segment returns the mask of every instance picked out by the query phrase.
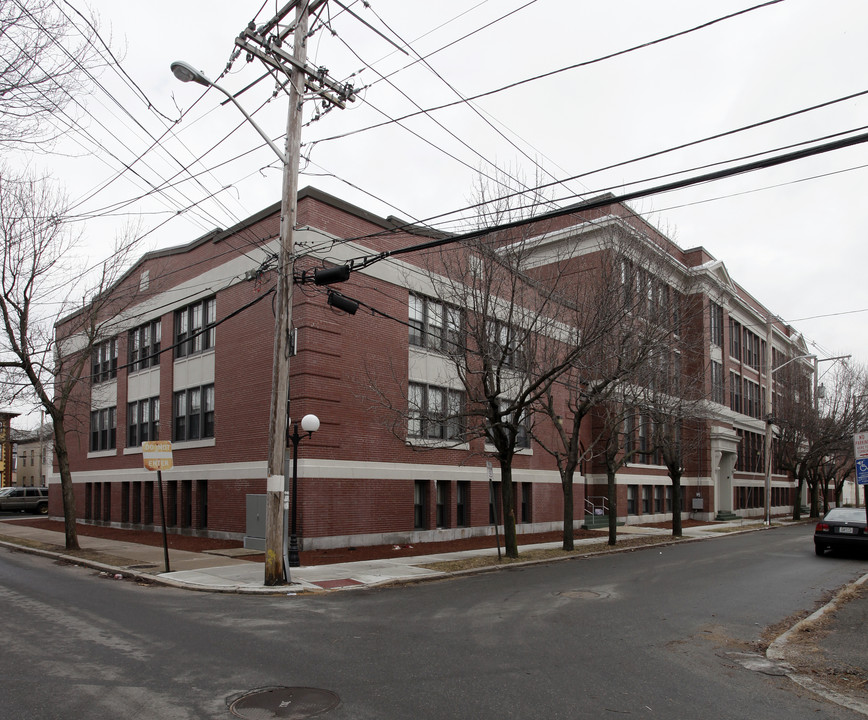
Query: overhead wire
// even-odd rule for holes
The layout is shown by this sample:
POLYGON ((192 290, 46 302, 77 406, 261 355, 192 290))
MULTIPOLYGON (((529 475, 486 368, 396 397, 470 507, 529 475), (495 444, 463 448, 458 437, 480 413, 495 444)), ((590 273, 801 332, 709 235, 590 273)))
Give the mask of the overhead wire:
POLYGON ((779 3, 785 0, 770 0, 762 3, 665 36, 588 60, 575 63, 513 82, 503 86, 476 94, 460 100, 444 103, 400 116, 393 121, 372 125, 319 139, 318 143, 341 139, 382 127, 391 123, 402 121, 421 115, 450 108, 507 91, 526 84, 608 60, 690 34, 741 15, 779 3))
MULTIPOLYGON (((760 6, 755 6, 758 7, 762 7, 769 4, 774 4, 772 3, 764 3, 764 4, 760 6)), ((777 0, 775 1, 779 1, 781 0, 777 0)))

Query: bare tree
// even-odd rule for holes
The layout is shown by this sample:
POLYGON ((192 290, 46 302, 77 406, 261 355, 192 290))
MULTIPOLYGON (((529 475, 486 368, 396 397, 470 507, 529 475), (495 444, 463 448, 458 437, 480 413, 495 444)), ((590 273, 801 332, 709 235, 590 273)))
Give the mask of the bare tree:
POLYGON ((90 74, 102 62, 96 45, 99 40, 95 22, 79 15, 71 7, 49 0, 0 0, 0 86, 0 147, 20 146, 25 145, 33 148, 55 138, 71 122, 65 121, 58 125, 50 121, 53 117, 70 110, 88 83, 90 74))
MULTIPOLYGON (((645 366, 660 343, 667 344, 673 332, 673 324, 680 321, 680 291, 660 279, 666 275, 660 253, 649 243, 622 227, 605 227, 593 233, 601 237, 589 246, 587 229, 579 233, 574 253, 579 255, 577 268, 563 276, 576 278, 571 286, 561 281, 559 297, 561 308, 559 316, 571 329, 569 348, 575 360, 547 392, 536 409, 550 421, 551 433, 539 432, 536 441, 556 459, 564 494, 563 549, 573 550, 573 478, 582 461, 594 455, 599 441, 616 454, 616 437, 604 422, 601 436, 582 432, 583 423, 596 407, 616 396, 620 403, 630 383, 646 373, 645 366)), ((565 338, 547 338, 546 351, 537 367, 544 370, 556 358, 565 338)))
POLYGON ((535 404, 571 364, 578 349, 562 353, 557 360, 543 366, 537 364, 540 353, 540 339, 558 333, 556 282, 543 282, 527 273, 526 267, 537 246, 542 228, 529 224, 517 233, 491 235, 442 252, 428 266, 435 297, 447 308, 461 308, 461 341, 448 353, 453 373, 462 386, 466 400, 463 410, 466 440, 482 437, 500 466, 506 556, 517 557, 515 500, 512 470, 515 455, 529 445, 535 404))
POLYGON ((650 425, 649 444, 646 456, 653 455, 657 463, 665 466, 672 485, 672 537, 681 537, 683 496, 681 481, 688 458, 694 457, 705 443, 704 420, 711 416, 705 379, 710 375, 700 359, 702 355, 701 348, 682 336, 674 340, 671 347, 661 347, 648 367, 649 374, 640 391, 640 411, 650 425))
POLYGON ((801 520, 801 497, 806 481, 812 456, 812 439, 815 435, 816 417, 812 404, 810 389, 810 377, 805 368, 797 362, 786 361, 775 374, 775 393, 773 399, 773 454, 778 469, 792 473, 796 483, 796 490, 792 515, 793 520, 801 520))
POLYGON ((865 403, 866 377, 864 369, 856 365, 845 365, 833 370, 823 400, 814 397, 810 389, 810 376, 804 367, 794 365, 783 369, 784 375, 778 378, 783 391, 776 393, 774 410, 775 454, 779 467, 794 473, 798 488, 793 509, 793 519, 800 520, 802 488, 807 484, 810 500, 810 517, 818 517, 828 506, 828 488, 831 482, 837 494, 838 487, 854 470, 852 436, 865 418, 865 403))
MULTIPOLYGON (((0 312, 3 324, 0 339, 0 367, 14 388, 13 398, 23 400, 33 398, 46 412, 54 426, 54 450, 60 473, 64 513, 66 548, 78 549, 75 521, 75 506, 67 443, 68 417, 74 402, 90 408, 90 385, 88 381, 94 348, 99 342, 116 333, 115 322, 121 310, 122 296, 106 292, 118 279, 134 247, 132 243, 122 245, 91 279, 69 261, 80 240, 63 220, 65 199, 46 178, 17 178, 0 170, 0 234, 4 243, 0 260, 0 312), (73 308, 78 308, 65 324, 65 336, 54 338, 54 326, 57 319, 71 312, 73 308), (89 292, 79 290, 87 278, 92 280, 93 289, 89 292)), ((77 415, 89 417, 89 411, 77 415)))

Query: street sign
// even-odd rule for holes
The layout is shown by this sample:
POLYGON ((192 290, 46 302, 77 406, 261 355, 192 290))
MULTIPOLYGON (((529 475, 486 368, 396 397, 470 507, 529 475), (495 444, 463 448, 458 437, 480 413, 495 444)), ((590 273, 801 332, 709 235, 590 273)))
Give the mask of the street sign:
POLYGON ((858 459, 856 463, 857 484, 868 486, 868 459, 858 459))
POLYGON ((142 445, 144 468, 151 471, 159 471, 171 469, 173 467, 172 444, 170 441, 144 441, 142 445))
POLYGON ((868 458, 868 432, 860 432, 853 435, 854 453, 856 460, 868 458))

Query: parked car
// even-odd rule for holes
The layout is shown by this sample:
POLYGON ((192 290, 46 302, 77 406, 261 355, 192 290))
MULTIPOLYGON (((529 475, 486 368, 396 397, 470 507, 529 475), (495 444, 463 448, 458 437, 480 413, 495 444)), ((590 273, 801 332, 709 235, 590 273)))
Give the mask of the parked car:
POLYGON ((43 487, 8 487, 0 489, 0 510, 13 511, 24 511, 42 514, 48 514, 48 489, 43 487))
POLYGON ((822 556, 827 549, 833 550, 842 549, 862 549, 868 552, 868 521, 865 508, 833 508, 825 516, 816 526, 814 536, 815 554, 822 556))

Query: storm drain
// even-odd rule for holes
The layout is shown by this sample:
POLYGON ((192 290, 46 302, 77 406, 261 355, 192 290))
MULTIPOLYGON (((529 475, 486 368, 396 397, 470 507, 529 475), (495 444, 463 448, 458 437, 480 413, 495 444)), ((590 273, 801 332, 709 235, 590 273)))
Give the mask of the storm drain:
POLYGON ((267 720, 273 718, 285 718, 293 720, 301 720, 319 715, 337 707, 341 699, 333 692, 321 689, 304 687, 274 687, 255 690, 240 696, 231 703, 229 708, 233 715, 248 720, 267 720))

